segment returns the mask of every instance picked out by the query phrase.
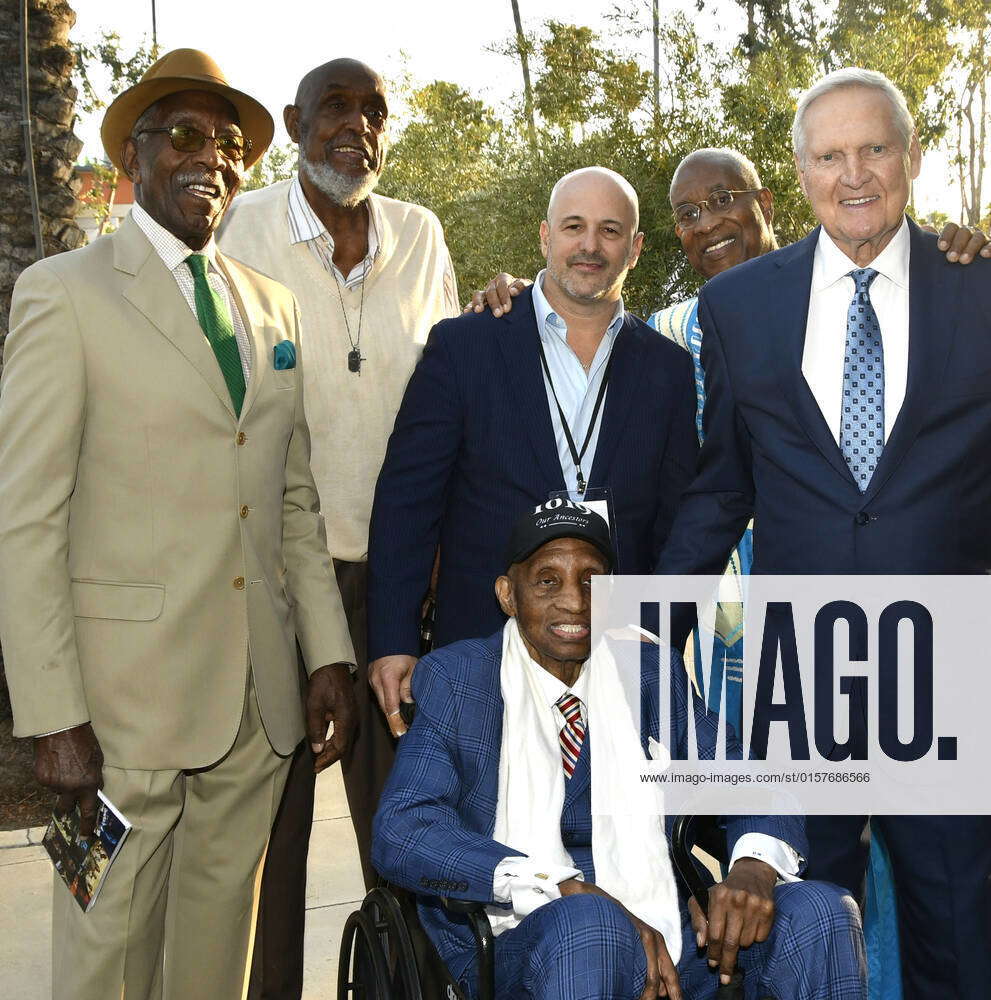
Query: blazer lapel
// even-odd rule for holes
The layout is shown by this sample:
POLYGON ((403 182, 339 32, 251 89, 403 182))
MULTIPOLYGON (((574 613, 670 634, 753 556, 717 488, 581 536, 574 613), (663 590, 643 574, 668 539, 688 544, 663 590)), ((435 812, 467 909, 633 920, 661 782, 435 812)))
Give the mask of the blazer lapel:
POLYGON ((877 468, 865 493, 865 500, 875 496, 900 463, 916 437, 924 419, 928 400, 941 380, 956 329, 956 311, 946 309, 946 303, 959 300, 960 265, 949 265, 942 254, 926 241, 918 227, 910 221, 909 310, 909 345, 906 395, 894 425, 890 430, 877 468))
POLYGON ((644 349, 643 341, 644 331, 638 328, 632 317, 627 315, 617 334, 613 345, 610 375, 610 386, 607 390, 594 459, 588 482, 590 488, 600 487, 606 482, 613 456, 619 451, 634 399, 640 398, 640 385, 644 377, 645 366, 642 361, 644 349))
POLYGON ((814 252, 819 238, 819 226, 809 236, 780 252, 776 258, 778 287, 774 292, 775 306, 767 316, 770 354, 776 361, 783 390, 793 409, 801 427, 829 465, 855 489, 856 484, 817 402, 802 372, 802 366, 811 289, 814 252))
POLYGON ((212 349, 171 274, 135 222, 128 216, 114 237, 115 268, 135 278, 124 288, 123 296, 187 358, 234 418, 230 394, 212 349))
POLYGON ((538 336, 531 292, 529 288, 517 298, 513 310, 508 315, 491 321, 501 324, 495 334, 506 365, 507 375, 515 409, 545 481, 556 485, 556 489, 562 492, 565 488, 547 397, 538 347, 538 336))

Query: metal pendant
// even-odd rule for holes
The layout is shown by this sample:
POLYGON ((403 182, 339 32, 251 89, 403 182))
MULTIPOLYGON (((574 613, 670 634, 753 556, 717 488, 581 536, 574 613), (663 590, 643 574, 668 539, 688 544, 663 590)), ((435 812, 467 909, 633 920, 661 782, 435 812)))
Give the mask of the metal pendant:
POLYGON ((359 348, 354 348, 348 353, 347 362, 348 370, 353 373, 360 374, 361 362, 366 359, 361 356, 359 348))

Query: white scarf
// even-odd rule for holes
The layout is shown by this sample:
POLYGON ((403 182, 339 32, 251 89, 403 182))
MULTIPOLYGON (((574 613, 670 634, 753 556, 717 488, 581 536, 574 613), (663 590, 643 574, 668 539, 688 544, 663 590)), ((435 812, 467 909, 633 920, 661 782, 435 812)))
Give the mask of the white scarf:
MULTIPOLYGON (((670 860, 663 815, 642 815, 642 809, 622 815, 602 815, 609 790, 629 784, 631 773, 645 759, 638 729, 626 700, 615 660, 603 642, 588 660, 588 728, 596 743, 591 763, 592 851, 597 884, 648 925, 662 933, 673 962, 678 963, 681 951, 681 922, 677 891, 670 860)), ((504 710, 494 839, 549 864, 576 867, 562 844, 560 826, 566 790, 557 723, 537 679, 542 668, 531 659, 513 618, 504 627, 501 676, 504 710)), ((519 918, 502 908, 489 907, 490 918, 495 935, 519 925, 519 918)))

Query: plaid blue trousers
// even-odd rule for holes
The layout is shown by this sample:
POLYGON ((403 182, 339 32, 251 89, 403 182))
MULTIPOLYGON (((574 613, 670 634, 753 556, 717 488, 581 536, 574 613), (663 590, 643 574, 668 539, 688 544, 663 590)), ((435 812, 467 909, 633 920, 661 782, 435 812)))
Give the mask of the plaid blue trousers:
MULTIPOLYGON (((619 906, 597 895, 578 895, 549 902, 526 917, 517 928, 495 939, 496 1000, 637 1000, 645 985, 646 957, 638 934, 619 906)), ((744 973, 745 1000, 770 996, 778 1000, 867 1000, 866 963, 859 912, 852 898, 838 887, 822 882, 799 882, 779 886, 775 891, 776 917, 769 940, 740 951, 737 964, 744 973)), ((683 945, 678 970, 685 1000, 712 1000, 719 984, 718 973, 709 969, 705 954, 697 951, 693 929, 686 915, 683 925, 683 945)), ((478 991, 473 959, 461 980, 473 997, 478 991)))

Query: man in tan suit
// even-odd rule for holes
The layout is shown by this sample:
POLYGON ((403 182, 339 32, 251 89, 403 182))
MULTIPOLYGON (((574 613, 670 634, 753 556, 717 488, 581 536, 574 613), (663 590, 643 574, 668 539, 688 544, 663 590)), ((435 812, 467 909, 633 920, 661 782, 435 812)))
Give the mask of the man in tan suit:
POLYGON ((98 785, 134 825, 94 908, 85 916, 61 884, 55 886, 53 979, 56 999, 157 998, 233 1000, 242 996, 257 873, 291 753, 305 732, 297 679, 297 639, 309 673, 305 730, 317 753, 336 760, 348 743, 353 719, 352 650, 310 470, 296 307, 286 288, 218 254, 212 235, 248 167, 272 140, 273 121, 259 103, 230 87, 209 57, 188 48, 167 54, 109 108, 101 130, 107 154, 134 181, 136 206, 115 235, 29 267, 15 287, 0 398, 0 628, 18 736, 35 738, 36 775, 69 806, 79 801, 84 826, 92 827, 98 785))

